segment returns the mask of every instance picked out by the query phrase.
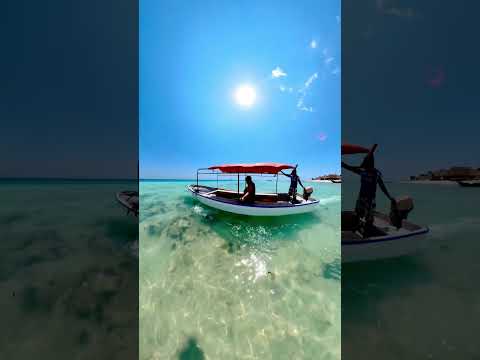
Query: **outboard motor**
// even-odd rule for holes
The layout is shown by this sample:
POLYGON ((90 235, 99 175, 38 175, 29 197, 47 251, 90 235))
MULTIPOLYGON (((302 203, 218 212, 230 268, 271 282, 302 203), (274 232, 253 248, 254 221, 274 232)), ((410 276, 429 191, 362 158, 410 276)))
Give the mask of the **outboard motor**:
POLYGON ((304 188, 303 197, 304 200, 308 200, 311 195, 313 192, 313 187, 309 186, 304 188))
POLYGON ((403 197, 397 198, 395 200, 395 206, 391 205, 390 216, 390 220, 392 225, 398 229, 402 227, 402 222, 407 219, 408 215, 414 208, 412 198, 406 196, 403 197))

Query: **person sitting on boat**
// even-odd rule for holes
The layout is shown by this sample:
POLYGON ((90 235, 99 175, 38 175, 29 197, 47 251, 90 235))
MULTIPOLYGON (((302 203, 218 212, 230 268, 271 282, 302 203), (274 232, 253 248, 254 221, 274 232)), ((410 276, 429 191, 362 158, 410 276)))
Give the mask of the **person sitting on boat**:
POLYGON ((255 199, 255 184, 252 179, 251 176, 246 176, 245 180, 246 184, 243 194, 243 195, 240 199, 241 202, 248 203, 253 203, 255 199))
POLYGON ((289 177, 291 182, 290 183, 289 191, 288 194, 291 199, 292 204, 296 203, 296 202, 297 187, 299 183, 304 190, 305 190, 305 188, 296 172, 297 164, 290 174, 287 174, 282 171, 280 171, 283 175, 289 177))
POLYGON ((359 219, 363 218, 365 222, 365 226, 363 230, 365 237, 373 228, 374 216, 374 212, 376 205, 375 201, 377 184, 385 195, 391 201, 392 207, 396 206, 395 200, 389 193, 382 179, 382 175, 375 167, 373 152, 372 150, 370 153, 366 155, 360 166, 352 166, 347 164, 342 161, 342 167, 360 176, 361 178, 361 184, 359 194, 356 203, 355 212, 359 219))

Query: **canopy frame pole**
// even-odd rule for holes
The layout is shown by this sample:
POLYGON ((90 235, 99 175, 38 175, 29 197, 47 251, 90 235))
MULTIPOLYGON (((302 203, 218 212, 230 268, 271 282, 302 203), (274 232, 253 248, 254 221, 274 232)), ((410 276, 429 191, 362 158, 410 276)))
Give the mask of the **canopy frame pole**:
POLYGON ((276 194, 278 194, 278 172, 276 175, 276 194))
POLYGON ((197 190, 198 192, 198 182, 199 170, 197 170, 196 178, 196 182, 197 190))
POLYGON ((238 197, 240 197, 240 196, 239 193, 240 195, 239 188, 239 173, 237 173, 237 189, 238 197))

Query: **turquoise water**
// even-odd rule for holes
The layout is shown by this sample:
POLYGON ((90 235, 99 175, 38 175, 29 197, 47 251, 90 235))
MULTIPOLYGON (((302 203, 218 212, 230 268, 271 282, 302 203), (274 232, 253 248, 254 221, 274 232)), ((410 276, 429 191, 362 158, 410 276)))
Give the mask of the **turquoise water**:
MULTIPOLYGON (((192 199, 185 188, 192 181, 142 181, 140 187, 140 359, 340 359, 340 186, 333 184, 314 184, 314 196, 321 200, 321 205, 315 213, 275 218, 255 218, 233 215, 209 208, 192 199)), ((275 191, 275 183, 261 179, 256 181, 258 191, 275 191)), ((286 191, 289 183, 279 183, 279 191, 286 191)), ((230 188, 237 187, 234 182, 219 183, 230 188)))
MULTIPOLYGON (((462 188, 455 184, 412 184, 392 183, 387 185, 392 195, 412 195, 416 207, 409 218, 414 222, 427 225, 431 228, 430 245, 426 251, 413 256, 370 263, 344 265, 342 269, 342 358, 349 359, 476 359, 480 357, 480 346, 478 340, 480 309, 480 292, 477 287, 480 274, 480 242, 478 236, 480 232, 480 212, 477 206, 480 200, 480 188, 462 188)), ((342 185, 343 206, 350 208, 353 204, 357 184, 347 184, 342 185)), ((379 208, 387 209, 387 202, 384 196, 379 192, 379 208)))
POLYGON ((75 181, 37 180, 9 181, 1 180, 0 185, 0 235, 0 304, 4 328, 0 337, 0 359, 34 359, 41 353, 44 358, 85 359, 131 359, 137 357, 138 300, 138 259, 132 250, 138 235, 138 220, 125 214, 124 210, 116 204, 115 192, 137 188, 137 182, 121 181, 75 181))

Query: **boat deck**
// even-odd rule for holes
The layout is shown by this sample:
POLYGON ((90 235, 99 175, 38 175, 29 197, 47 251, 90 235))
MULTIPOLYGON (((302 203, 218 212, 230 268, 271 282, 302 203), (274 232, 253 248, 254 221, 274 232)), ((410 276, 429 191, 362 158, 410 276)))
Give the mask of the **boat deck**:
POLYGON ((390 224, 389 216, 375 211, 374 218, 374 227, 375 225, 374 233, 371 234, 365 239, 358 230, 354 230, 350 228, 352 219, 353 211, 344 211, 342 214, 342 221, 341 242, 357 242, 368 241, 377 238, 392 236, 404 236, 423 229, 421 226, 413 224, 407 221, 403 221, 401 229, 398 229, 390 224))

